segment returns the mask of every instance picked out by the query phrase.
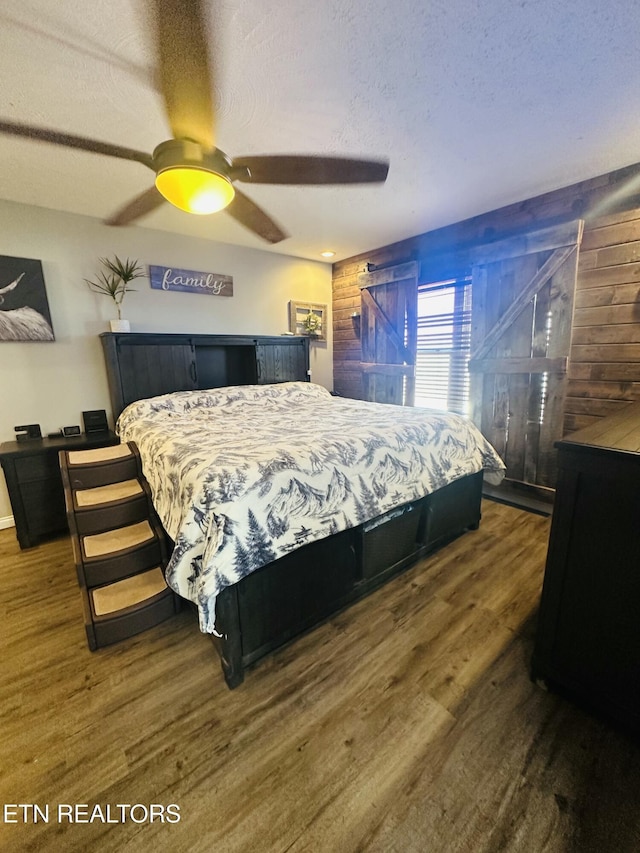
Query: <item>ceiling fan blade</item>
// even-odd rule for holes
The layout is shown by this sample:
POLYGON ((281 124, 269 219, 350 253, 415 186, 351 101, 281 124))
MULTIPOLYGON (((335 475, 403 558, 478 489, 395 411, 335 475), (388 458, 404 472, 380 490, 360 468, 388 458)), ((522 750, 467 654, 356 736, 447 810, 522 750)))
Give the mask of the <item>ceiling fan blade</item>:
POLYGON ((236 188, 234 199, 225 209, 234 219, 251 231, 271 243, 276 243, 285 239, 289 236, 254 202, 236 188))
POLYGON ((59 145, 127 160, 137 161, 152 169, 153 165, 152 157, 146 153, 135 150, 74 135, 31 126, 16 122, 0 120, 0 133, 6 134, 59 145))
POLYGON ((202 0, 153 0, 157 58, 159 66, 161 87, 172 133, 175 138, 190 139, 197 142, 207 149, 215 148, 211 63, 202 0))
POLYGON ((255 183, 278 184, 337 184, 385 182, 390 164, 386 161, 374 161, 337 157, 293 155, 275 155, 273 156, 251 156, 235 158, 232 166, 240 171, 235 179, 255 183), (246 169, 249 173, 241 174, 246 169))
POLYGON ((105 224, 115 226, 121 226, 126 225, 149 213, 166 201, 154 185, 134 199, 107 220, 106 219, 105 224))

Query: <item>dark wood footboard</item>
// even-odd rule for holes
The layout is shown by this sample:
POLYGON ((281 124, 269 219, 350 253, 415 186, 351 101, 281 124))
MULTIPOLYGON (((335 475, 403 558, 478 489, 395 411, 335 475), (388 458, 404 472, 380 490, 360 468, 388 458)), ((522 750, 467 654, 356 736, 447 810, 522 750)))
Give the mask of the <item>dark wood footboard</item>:
POLYGON ((478 529, 481 512, 482 472, 460 479, 417 501, 412 502, 369 522, 307 545, 259 569, 218 594, 216 608, 216 626, 221 636, 212 638, 219 653, 226 682, 231 689, 242 683, 245 669, 275 649, 369 593, 416 562, 421 557, 439 548, 469 529, 478 529))

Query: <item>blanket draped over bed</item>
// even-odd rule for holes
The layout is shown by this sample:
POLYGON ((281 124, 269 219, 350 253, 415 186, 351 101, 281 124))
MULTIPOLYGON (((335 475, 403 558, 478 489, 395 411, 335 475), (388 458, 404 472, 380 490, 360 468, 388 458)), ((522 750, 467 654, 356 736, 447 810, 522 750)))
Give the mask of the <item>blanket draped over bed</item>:
POLYGON ((179 392, 136 402, 123 410, 116 427, 122 441, 136 442, 158 515, 175 545, 166 573, 168 583, 178 594, 198 604, 201 631, 215 633, 215 597, 224 587, 240 580, 243 576, 305 544, 368 521, 426 495, 455 480, 481 470, 496 483, 502 478, 505 465, 474 425, 463 417, 419 408, 408 408, 333 397, 323 387, 302 381, 275 385, 228 387, 206 391, 179 392))

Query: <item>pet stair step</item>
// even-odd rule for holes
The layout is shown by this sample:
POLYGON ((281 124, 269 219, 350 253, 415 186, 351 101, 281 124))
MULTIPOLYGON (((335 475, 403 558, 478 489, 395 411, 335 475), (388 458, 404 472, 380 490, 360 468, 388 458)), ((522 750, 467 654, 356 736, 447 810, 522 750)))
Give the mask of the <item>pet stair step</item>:
POLYGON ((95 534, 148 519, 150 508, 148 504, 150 499, 138 478, 89 489, 72 490, 73 512, 77 526, 78 533, 82 535, 95 534))
POLYGON ((154 539, 156 535, 147 519, 137 523, 109 530, 101 533, 82 536, 80 538, 83 554, 83 560, 87 563, 93 560, 99 560, 116 556, 125 551, 129 551, 145 544, 154 539))
POLYGON ((68 473, 69 483, 71 490, 78 490, 94 488, 114 483, 137 478, 141 471, 139 455, 128 443, 108 447, 77 451, 61 451, 61 465, 68 473))
POLYGON ((149 521, 144 521, 98 534, 79 537, 80 559, 80 569, 87 586, 91 588, 132 575, 164 562, 163 545, 159 530, 154 530, 149 521))
MULTIPOLYGON (((85 621, 85 628, 89 647, 92 651, 121 641, 154 627, 179 611, 177 596, 167 587, 166 587, 155 594, 129 607, 111 613, 98 616, 93 613, 91 618, 85 621)), ((94 605, 90 604, 92 611, 94 605)))
POLYGON ((96 619, 113 616, 119 612, 139 605, 168 590, 161 567, 156 567, 149 570, 113 583, 90 590, 90 596, 94 617, 96 619))
POLYGON ((94 488, 74 490, 74 503, 77 511, 83 511, 107 504, 121 501, 144 494, 144 490, 138 478, 117 482, 94 488))

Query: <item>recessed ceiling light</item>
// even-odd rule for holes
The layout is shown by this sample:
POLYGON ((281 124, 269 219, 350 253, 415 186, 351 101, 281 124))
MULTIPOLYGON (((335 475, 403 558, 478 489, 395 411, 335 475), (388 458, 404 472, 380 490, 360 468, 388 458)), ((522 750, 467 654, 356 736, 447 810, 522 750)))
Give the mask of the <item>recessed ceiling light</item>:
POLYGON ((321 252, 321 256, 324 257, 329 258, 335 256, 335 252, 327 250, 328 251, 325 251, 321 252))

